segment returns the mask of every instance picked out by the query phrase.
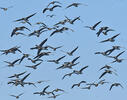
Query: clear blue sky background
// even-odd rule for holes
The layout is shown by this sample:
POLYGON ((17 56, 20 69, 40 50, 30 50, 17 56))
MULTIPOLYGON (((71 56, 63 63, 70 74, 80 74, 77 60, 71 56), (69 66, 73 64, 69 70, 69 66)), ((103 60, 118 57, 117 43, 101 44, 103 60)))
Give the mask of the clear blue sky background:
MULTIPOLYGON (((39 43, 50 35, 51 31, 43 33, 39 38, 32 36, 34 37, 28 37, 19 35, 17 36, 10 37, 12 30, 17 26, 22 26, 22 24, 13 22, 15 20, 20 18, 25 17, 36 12, 38 13, 30 19, 32 26, 25 24, 23 24, 27 27, 31 29, 31 33, 35 29, 39 29, 35 24, 36 22, 41 21, 45 23, 49 26, 51 26, 57 22, 63 20, 65 15, 70 18, 74 18, 80 15, 83 22, 77 20, 74 25, 67 24, 64 26, 74 29, 75 32, 67 31, 62 34, 57 34, 50 38, 48 40, 46 44, 55 46, 65 45, 60 49, 56 52, 53 52, 51 56, 42 58, 45 60, 50 59, 54 59, 65 54, 59 50, 69 51, 79 45, 79 48, 72 57, 67 56, 64 60, 62 60, 60 65, 58 65, 51 63, 44 62, 39 66, 37 70, 32 69, 24 67, 24 65, 30 65, 32 62, 25 60, 19 65, 12 68, 7 68, 5 63, 2 61, 12 61, 22 56, 20 53, 4 55, 0 56, 0 66, 1 64, 0 73, 0 99, 7 100, 12 100, 16 99, 8 95, 13 94, 17 95, 23 92, 25 94, 18 99, 23 100, 48 100, 47 96, 33 95, 33 92, 40 91, 46 86, 50 85, 49 91, 53 89, 58 88, 64 89, 68 93, 65 93, 57 98, 55 100, 85 100, 83 99, 92 100, 118 100, 127 98, 127 91, 126 87, 127 87, 126 73, 127 67, 126 69, 127 62, 126 60, 120 63, 109 64, 114 67, 117 71, 118 76, 112 75, 108 75, 104 76, 105 80, 111 83, 96 87, 92 87, 91 90, 82 90, 79 88, 70 89, 73 83, 77 83, 83 80, 89 82, 87 83, 97 81, 99 76, 101 75, 103 71, 98 71, 101 67, 108 63, 112 61, 111 59, 104 57, 100 55, 93 54, 98 51, 103 51, 109 49, 114 45, 120 45, 127 48, 126 43, 127 43, 126 32, 127 21, 126 20, 127 16, 126 12, 127 6, 127 1, 125 0, 65 0, 59 0, 62 4, 62 8, 57 8, 52 12, 47 11, 44 15, 42 11, 47 5, 51 0, 0 0, 0 7, 5 7, 14 6, 6 11, 0 10, 0 31, 1 35, 0 40, 0 49, 8 49, 14 46, 21 46, 21 50, 25 53, 29 53, 34 56, 36 54, 36 50, 32 52, 29 48, 34 46, 34 45, 39 43), (30 86, 25 86, 25 87, 6 85, 9 80, 7 77, 15 73, 19 73, 27 70, 27 73, 31 72, 31 75, 25 81, 35 82, 39 80, 51 80, 43 84, 37 84, 37 88, 30 86), (84 71, 84 74, 80 75, 72 75, 72 77, 67 77, 63 80, 61 80, 62 76, 67 73, 73 71, 69 69, 61 70, 55 70, 65 61, 69 61, 78 56, 82 56, 79 58, 80 64, 74 67, 74 69, 79 69, 89 64, 89 68, 84 71), (103 22, 97 27, 97 31, 101 26, 108 26, 116 31, 110 32, 107 36, 101 35, 98 39, 95 32, 83 27, 87 25, 92 25, 99 21, 103 22), (101 44, 98 42, 114 35, 120 33, 120 36, 115 39, 117 40, 113 43, 103 43, 101 44), (77 8, 71 7, 73 8, 65 9, 65 7, 74 2, 78 2, 83 3, 89 6, 81 6, 77 8), (123 89, 119 87, 113 88, 111 92, 109 89, 110 85, 115 82, 119 82, 125 87, 123 89), (47 18, 46 15, 51 13, 57 15, 53 18, 47 18)), ((120 51, 116 51, 111 55, 115 55, 126 49, 122 49, 120 51)), ((126 52, 120 58, 126 58, 126 52)), ((25 34, 29 34, 29 32, 24 30, 25 34)))

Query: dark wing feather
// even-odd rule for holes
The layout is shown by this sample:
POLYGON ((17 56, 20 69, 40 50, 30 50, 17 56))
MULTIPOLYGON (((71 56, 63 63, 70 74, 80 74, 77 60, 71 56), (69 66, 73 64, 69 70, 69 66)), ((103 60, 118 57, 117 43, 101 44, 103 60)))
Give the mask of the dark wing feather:
POLYGON ((121 34, 116 34, 115 36, 111 37, 113 39, 120 35, 121 34))
POLYGON ((55 69, 60 69, 64 67, 64 65, 61 66, 55 69))
POLYGON ((106 71, 103 73, 102 74, 99 78, 99 79, 103 77, 107 72, 106 71))
POLYGON ((17 96, 20 96, 24 94, 25 93, 22 93, 17 96))
POLYGON ((86 66, 82 68, 81 67, 80 72, 81 72, 89 66, 86 66))
POLYGON ((111 90, 114 85, 113 83, 112 85, 111 85, 109 90, 111 91, 111 90))
POLYGON ((43 90, 44 93, 46 89, 50 87, 50 85, 46 86, 43 90))
POLYGON ((26 16, 26 20, 27 20, 31 17, 35 15, 37 13, 35 13, 31 15, 27 17, 26 16))
POLYGON ((108 39, 101 41, 100 43, 106 42, 110 40, 108 39))
POLYGON ((65 57, 66 56, 63 56, 59 58, 56 60, 59 61, 65 57))
POLYGON ((31 73, 30 73, 28 74, 20 80, 23 82, 31 73))
POLYGON ((42 47, 44 44, 48 39, 47 37, 46 39, 42 41, 42 42, 38 45, 42 47))
POLYGON ((49 10, 49 8, 45 8, 43 11, 44 14, 46 11, 47 10, 49 10))
POLYGON ((78 45, 74 50, 71 51, 71 55, 72 54, 78 49, 78 45))
POLYGON ((19 63, 20 64, 22 62, 25 57, 24 55, 20 60, 19 63))
POLYGON ((60 31, 58 30, 53 31, 50 35, 50 37, 56 33, 60 31))
POLYGON ((123 52, 119 53, 116 57, 118 57, 126 51, 121 51, 123 52))
POLYGON ((24 72, 20 73, 19 72, 18 76, 25 74, 27 71, 24 72))
POLYGON ((57 7, 63 7, 59 5, 56 5, 51 8, 49 9, 53 9, 52 10, 57 7))
POLYGON ((78 86, 78 84, 73 84, 71 88, 75 88, 73 87, 78 86))
POLYGON ((25 19, 23 18, 13 21, 15 22, 20 21, 25 19))
POLYGON ((99 29, 100 30, 96 33, 97 35, 98 38, 99 36, 103 30, 103 28, 99 29))
POLYGON ((42 62, 39 63, 34 66, 37 66, 41 64, 42 62))
POLYGON ((21 59, 18 59, 13 62, 11 63, 14 64, 21 59))
POLYGON ((94 28, 102 22, 103 21, 100 21, 96 23, 93 27, 94 28))
POLYGON ((71 4, 67 6, 66 9, 74 5, 72 4, 71 4))
POLYGON ((81 57, 79 56, 77 57, 76 58, 72 60, 72 64, 73 63, 79 58, 81 57))

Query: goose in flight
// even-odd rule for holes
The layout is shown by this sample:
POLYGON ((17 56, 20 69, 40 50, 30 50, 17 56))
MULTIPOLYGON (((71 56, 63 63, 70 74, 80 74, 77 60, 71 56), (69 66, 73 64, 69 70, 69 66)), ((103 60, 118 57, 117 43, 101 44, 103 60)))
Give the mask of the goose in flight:
POLYGON ((53 1, 51 2, 46 6, 49 7, 52 3, 53 5, 57 3, 59 4, 63 4, 58 1, 53 1))
POLYGON ((76 84, 73 84, 71 88, 74 88, 75 86, 79 87, 82 83, 86 83, 86 81, 82 81, 76 84))
POLYGON ((38 67, 42 62, 39 63, 34 65, 29 66, 25 66, 25 67, 34 68, 32 69, 37 69, 37 65, 38 67))
POLYGON ((85 26, 86 28, 90 28, 92 30, 97 30, 95 28, 103 21, 100 21, 98 22, 92 26, 85 26))
POLYGON ((43 95, 47 94, 47 91, 46 90, 51 86, 49 85, 45 87, 44 88, 41 92, 35 92, 32 94, 40 94, 40 96, 43 95))
POLYGON ((20 78, 18 77, 26 73, 27 71, 24 72, 20 73, 12 75, 13 76, 7 77, 10 78, 14 78, 12 77, 20 78))
POLYGON ((111 90, 114 86, 118 87, 119 85, 122 89, 124 87, 119 83, 114 83, 110 86, 110 90, 109 88, 110 92, 111 90))
POLYGON ((0 7, 0 9, 4 10, 2 11, 6 11, 10 8, 13 8, 13 6, 9 6, 9 7, 4 8, 6 7, 0 7))
POLYGON ((21 59, 16 59, 16 60, 12 62, 4 61, 4 62, 9 64, 6 66, 10 67, 14 67, 15 63, 19 61, 21 59))
POLYGON ((106 30, 110 27, 104 26, 103 28, 102 26, 96 34, 98 38, 102 32, 105 36, 106 34, 103 33, 103 31, 105 31, 106 30))
POLYGON ((79 74, 83 74, 83 70, 89 67, 87 66, 86 66, 82 68, 78 71, 79 70, 73 70, 73 73, 79 75, 79 74))
POLYGON ((108 69, 109 70, 106 69, 99 78, 100 80, 104 75, 109 74, 113 74, 113 72, 116 76, 117 74, 116 73, 108 69))
POLYGON ((63 47, 64 46, 53 47, 48 45, 47 47, 54 50, 55 51, 58 49, 63 47))
POLYGON ((30 25, 32 24, 29 22, 29 18, 33 17, 36 13, 35 13, 33 14, 32 14, 28 16, 14 21, 14 22, 23 21, 23 23, 28 23, 30 25))
POLYGON ((55 64, 59 64, 59 61, 63 59, 64 58, 66 57, 64 56, 61 57, 55 60, 47 60, 47 62, 54 62, 55 64))
POLYGON ((73 53, 78 49, 78 45, 77 47, 72 50, 72 51, 69 52, 61 51, 66 53, 70 56, 73 56, 73 53))
POLYGON ((9 95, 11 96, 17 98, 15 99, 19 99, 20 96, 24 94, 25 93, 22 93, 16 96, 17 95, 9 95))
POLYGON ((30 48, 31 50, 35 49, 39 50, 37 51, 37 55, 39 55, 41 51, 41 50, 45 49, 43 50, 47 50, 48 47, 46 46, 47 47, 42 46, 47 42, 48 38, 46 38, 46 39, 42 41, 39 45, 35 45, 35 47, 30 48))
POLYGON ((44 60, 37 58, 38 59, 34 59, 28 58, 28 61, 29 59, 32 63, 36 63, 37 61, 41 61, 42 62, 44 60))
POLYGON ((66 9, 72 7, 77 7, 81 5, 88 6, 88 5, 80 3, 73 3, 69 5, 66 7, 66 9))
POLYGON ((57 5, 52 6, 54 7, 49 8, 47 7, 43 9, 43 13, 44 13, 48 10, 51 11, 55 10, 53 9, 59 7, 59 8, 63 6, 57 5))
POLYGON ((110 42, 114 42, 116 37, 120 35, 121 34, 117 34, 113 36, 112 37, 102 41, 99 43, 110 42))
POLYGON ((110 63, 115 63, 116 62, 120 63, 124 60, 126 59, 119 59, 118 57, 124 53, 126 51, 123 51, 121 52, 115 56, 108 56, 108 57, 116 59, 110 63))
POLYGON ((20 31, 18 30, 23 31, 25 29, 29 31, 30 31, 27 27, 23 26, 19 27, 15 27, 12 32, 11 34, 11 38, 13 35, 19 35, 17 34, 26 35, 24 33, 18 32, 16 31, 20 31))
POLYGON ((17 47, 19 46, 16 46, 9 49, 5 50, 0 50, 2 53, 3 51, 2 55, 5 54, 6 55, 10 53, 16 54, 14 53, 17 51, 19 52, 22 53, 20 49, 19 50, 20 47, 21 46, 17 47))
POLYGON ((20 60, 19 63, 20 64, 24 59, 29 57, 31 55, 29 54, 23 54, 23 55, 20 60))

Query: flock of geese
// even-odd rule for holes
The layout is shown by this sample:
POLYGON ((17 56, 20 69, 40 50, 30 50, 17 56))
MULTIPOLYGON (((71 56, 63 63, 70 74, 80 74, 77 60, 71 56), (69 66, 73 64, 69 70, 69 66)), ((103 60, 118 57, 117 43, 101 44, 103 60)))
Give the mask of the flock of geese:
MULTIPOLYGON (((12 61, 4 61, 7 65, 7 67, 13 67, 16 65, 20 65, 25 60, 29 61, 33 64, 31 65, 25 65, 25 67, 30 68, 36 70, 44 61, 58 65, 60 64, 61 60, 63 60, 67 57, 72 56, 73 58, 74 53, 78 51, 79 46, 76 46, 71 49, 73 50, 68 51, 60 50, 61 48, 62 50, 63 45, 62 45, 55 47, 49 45, 48 46, 46 42, 56 34, 56 35, 60 33, 64 33, 64 31, 69 31, 74 32, 74 30, 70 28, 63 26, 67 23, 74 25, 76 21, 82 21, 80 17, 80 16, 71 19, 66 16, 65 15, 65 19, 56 23, 51 27, 47 27, 46 23, 41 22, 37 22, 36 25, 39 25, 39 29, 32 32, 31 33, 31 29, 30 29, 23 25, 23 24, 27 24, 31 26, 33 24, 29 21, 38 13, 34 13, 25 17, 14 20, 14 22, 17 22, 22 23, 22 26, 16 27, 13 29, 11 34, 9 35, 13 38, 14 36, 21 35, 31 37, 31 36, 35 36, 39 38, 44 33, 47 31, 52 31, 50 35, 39 43, 29 49, 35 51, 36 49, 36 54, 32 59, 31 54, 27 54, 22 51, 20 46, 15 46, 8 49, 6 49, 0 50, 1 54, 2 55, 15 54, 18 52, 22 54, 22 56, 12 61), (53 52, 57 52, 59 49, 61 53, 64 53, 63 56, 58 57, 54 59, 49 59, 47 60, 41 59, 45 56, 50 56, 53 52), (28 31, 30 33, 25 35, 24 30, 28 31)), ((81 89, 91 89, 92 86, 97 87, 100 85, 106 84, 110 84, 110 82, 106 81, 107 80, 103 78, 108 74, 113 74, 117 75, 116 70, 111 66, 107 64, 104 65, 106 66, 101 67, 98 71, 103 71, 101 75, 98 77, 98 81, 96 82, 88 82, 85 80, 83 80, 78 83, 73 84, 70 88, 73 89, 74 87, 78 87, 81 89), (80 87, 81 85, 82 84, 86 85, 84 87, 80 87)), ((32 74, 25 71, 20 73, 16 73, 8 77, 10 79, 7 84, 9 85, 25 87, 23 86, 28 85, 32 85, 37 88, 36 84, 40 84, 47 81, 27 82, 26 79, 32 74)), ((63 81, 66 77, 70 77, 75 74, 75 75, 79 75, 81 74, 89 68, 89 65, 86 65, 81 68, 82 69, 76 70, 72 67, 75 66, 79 64, 78 59, 79 61, 80 56, 76 56, 78 57, 74 57, 71 61, 65 62, 63 64, 56 68, 56 70, 68 69, 73 70, 69 73, 64 74, 62 78, 63 81)), ((115 45, 109 49, 103 52, 104 51, 98 51, 94 53, 97 55, 102 55, 108 58, 114 60, 109 64, 116 63, 121 63, 124 59, 120 58, 120 54, 121 55, 126 52, 124 51, 126 50, 122 51, 115 55, 111 55, 114 51, 119 50, 121 50, 121 48, 126 48, 119 46, 115 45)), ((62 95, 67 92, 65 90, 60 88, 56 88, 52 90, 48 90, 51 86, 52 85, 47 85, 40 91, 35 92, 32 94, 42 96, 47 95, 49 99, 50 98, 55 98, 58 96, 62 95)), ((53 11, 59 9, 57 8, 62 8, 62 3, 58 1, 51 1, 42 11, 43 15, 44 14, 49 11, 53 12, 53 11)), ((97 38, 101 35, 108 35, 109 32, 116 31, 107 26, 103 26, 96 32, 97 38)), ((111 37, 104 40, 100 41, 100 43, 111 42, 115 42, 116 38, 121 34, 119 33, 115 34, 111 37)), ((89 29, 95 32, 97 27, 103 22, 99 21, 92 26, 84 26, 85 29, 89 29)), ((87 4, 77 3, 73 3, 68 5, 65 9, 66 9, 82 6, 80 5, 88 6, 87 4)), ((122 88, 124 87, 118 82, 113 82, 115 83, 111 83, 109 90, 111 91, 113 87, 115 87, 119 86, 122 88)), ((25 93, 21 93, 17 95, 15 95, 11 94, 10 96, 14 97, 17 99, 25 93)), ((7 7, 9 8, 0 7, 1 10, 6 11, 11 8, 13 8, 13 6, 7 7)), ((56 16, 57 15, 51 14, 53 15, 46 15, 47 19, 48 17, 52 18, 56 16)))

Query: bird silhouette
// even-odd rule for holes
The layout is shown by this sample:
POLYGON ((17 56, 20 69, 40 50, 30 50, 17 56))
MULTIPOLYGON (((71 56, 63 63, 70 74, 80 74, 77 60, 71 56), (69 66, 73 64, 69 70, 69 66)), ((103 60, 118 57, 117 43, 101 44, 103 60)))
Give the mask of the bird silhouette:
POLYGON ((89 67, 87 66, 86 66, 82 68, 78 71, 79 70, 73 70, 73 73, 79 75, 79 74, 83 74, 83 72, 82 71, 87 68, 89 67))
POLYGON ((114 86, 118 87, 119 85, 122 89, 124 87, 119 83, 114 83, 110 86, 110 90, 109 88, 110 92, 111 90, 114 86))
POLYGON ((114 42, 116 37, 120 35, 121 34, 117 34, 113 36, 112 37, 102 41, 99 43, 110 42, 114 42))
POLYGON ((66 7, 66 9, 72 7, 78 7, 79 5, 83 5, 88 6, 86 4, 78 3, 73 3, 69 5, 66 7))
POLYGON ((17 74, 15 74, 7 78, 14 78, 12 77, 20 78, 18 77, 26 73, 27 71, 17 74))
POLYGON ((77 86, 79 87, 82 83, 86 83, 86 81, 82 81, 76 84, 73 84, 71 88, 75 88, 73 87, 77 86))
POLYGON ((25 67, 34 68, 32 69, 37 69, 37 65, 38 67, 42 62, 39 63, 34 65, 29 66, 25 66, 25 67))
POLYGON ((29 18, 33 17, 36 13, 35 13, 33 14, 32 14, 28 16, 14 21, 14 22, 23 21, 23 23, 28 23, 30 25, 32 24, 29 22, 29 18))
POLYGON ((17 59, 12 62, 4 61, 4 62, 9 64, 6 66, 10 67, 14 67, 15 63, 19 61, 21 59, 17 59))
POLYGON ((9 95, 11 96, 17 98, 15 99, 19 99, 20 96, 24 94, 25 93, 22 93, 16 96, 17 95, 9 95))
POLYGON ((59 4, 63 4, 58 1, 53 1, 51 2, 47 5, 48 8, 51 4, 55 4, 58 3, 59 4))
POLYGON ((35 92, 32 94, 40 94, 40 96, 43 95, 47 94, 46 89, 47 89, 51 86, 49 85, 47 86, 40 92, 35 92))
POLYGON ((65 56, 63 56, 55 60, 47 60, 47 62, 54 62, 55 64, 59 64, 59 61, 63 59, 65 56))
POLYGON ((66 53, 70 56, 73 56, 73 53, 78 49, 78 45, 77 47, 72 50, 72 51, 69 52, 61 51, 66 53))
POLYGON ((13 6, 9 6, 9 7, 4 8, 6 7, 0 7, 0 9, 4 10, 2 11, 6 11, 10 8, 13 8, 13 6))
POLYGON ((95 28, 103 21, 100 21, 98 22, 92 26, 85 26, 86 28, 90 28, 92 30, 97 30, 95 28))
POLYGON ((24 33, 18 32, 16 31, 20 31, 18 30, 23 31, 24 29, 28 29, 26 30, 30 31, 27 27, 23 26, 19 27, 15 27, 12 32, 11 34, 11 38, 13 35, 19 35, 17 34, 26 35, 24 33))
POLYGON ((53 7, 49 8, 44 8, 43 11, 44 14, 47 10, 51 11, 55 10, 53 9, 57 7, 63 7, 59 5, 54 5, 53 7))
POLYGON ((113 74, 118 75, 116 73, 108 69, 109 70, 105 70, 105 72, 103 72, 101 76, 98 78, 100 79, 106 74, 110 74, 115 73, 113 74))

